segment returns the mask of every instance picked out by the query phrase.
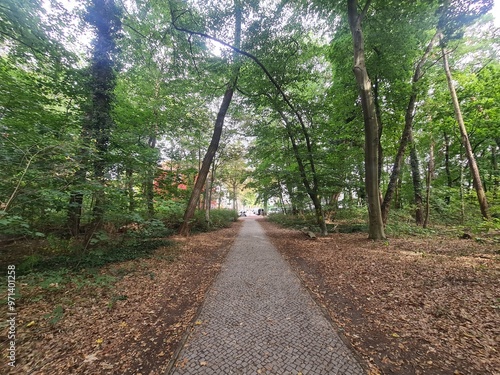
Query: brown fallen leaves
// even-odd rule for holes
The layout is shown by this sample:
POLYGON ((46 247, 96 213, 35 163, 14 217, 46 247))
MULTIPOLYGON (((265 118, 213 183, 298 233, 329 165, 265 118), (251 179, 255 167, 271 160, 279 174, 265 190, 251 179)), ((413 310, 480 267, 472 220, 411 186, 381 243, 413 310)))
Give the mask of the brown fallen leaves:
POLYGON ((500 257, 494 253, 495 245, 480 244, 475 241, 442 237, 399 239, 376 243, 366 239, 366 234, 332 234, 317 241, 309 241, 298 231, 286 230, 269 223, 263 223, 274 244, 291 264, 318 302, 323 305, 346 339, 367 364, 370 374, 463 374, 499 375, 500 365, 500 257))
POLYGON ((171 248, 158 249, 152 258, 114 264, 101 269, 102 276, 115 276, 118 282, 99 286, 54 285, 43 289, 35 285, 18 285, 21 296, 17 302, 16 367, 7 367, 7 329, 2 326, 0 373, 4 374, 136 374, 151 375, 164 373, 174 352, 187 329, 191 326, 197 311, 240 227, 240 222, 229 228, 214 232, 195 235, 187 239, 178 238, 174 255, 171 248))

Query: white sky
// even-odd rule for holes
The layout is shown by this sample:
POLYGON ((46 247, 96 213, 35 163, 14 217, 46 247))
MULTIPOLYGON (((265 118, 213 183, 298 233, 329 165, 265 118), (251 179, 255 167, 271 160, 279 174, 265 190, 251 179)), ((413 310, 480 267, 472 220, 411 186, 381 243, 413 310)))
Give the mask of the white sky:
MULTIPOLYGON (((493 8, 491 12, 494 17, 494 23, 496 27, 500 27, 500 0, 494 0, 494 4, 493 8)), ((90 33, 83 33, 77 37, 77 39, 81 45, 87 45, 88 47, 91 37, 90 33)), ((78 0, 58 0, 70 11, 78 4, 78 0)), ((218 45, 213 47, 214 50, 218 50, 216 54, 220 54, 220 48, 218 45)), ((217 43, 212 43, 215 44, 217 43)))
POLYGON ((500 27, 500 0, 494 0, 494 6, 492 12, 495 18, 495 26, 500 27))

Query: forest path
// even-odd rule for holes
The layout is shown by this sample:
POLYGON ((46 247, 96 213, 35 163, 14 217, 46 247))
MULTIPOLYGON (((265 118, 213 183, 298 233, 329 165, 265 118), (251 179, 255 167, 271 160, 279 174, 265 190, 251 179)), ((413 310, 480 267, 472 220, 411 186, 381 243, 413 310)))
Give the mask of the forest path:
POLYGON ((217 279, 207 296, 199 318, 194 329, 180 353, 171 375, 215 374, 333 374, 356 375, 365 373, 316 303, 312 299, 290 267, 272 245, 258 221, 254 217, 243 218, 244 224, 217 279))

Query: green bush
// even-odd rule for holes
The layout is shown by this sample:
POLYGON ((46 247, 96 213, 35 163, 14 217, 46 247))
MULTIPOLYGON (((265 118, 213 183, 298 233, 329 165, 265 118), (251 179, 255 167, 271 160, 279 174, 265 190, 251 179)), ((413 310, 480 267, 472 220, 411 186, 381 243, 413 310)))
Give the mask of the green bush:
POLYGON ((301 229, 307 227, 308 229, 315 230, 317 226, 315 218, 313 214, 297 215, 288 215, 276 213, 268 216, 268 220, 270 221, 289 228, 301 229))
POLYGON ((157 212, 156 217, 164 223, 166 227, 171 229, 175 231, 179 228, 182 223, 186 204, 183 202, 167 200, 163 200, 157 203, 156 210, 157 212))
POLYGON ((17 236, 36 237, 44 237, 43 233, 33 230, 28 222, 22 217, 18 215, 12 215, 4 211, 0 211, 0 234, 9 237, 17 236))
POLYGON ((238 215, 237 211, 233 210, 221 209, 211 209, 210 212, 210 220, 211 221, 207 222, 204 210, 200 210, 196 211, 196 212, 191 225, 191 230, 194 232, 204 232, 223 228, 228 227, 234 222, 238 219, 238 215))
POLYGON ((45 258, 38 256, 34 256, 26 258, 19 267, 19 274, 25 274, 35 272, 42 272, 63 269, 74 271, 82 269, 97 268, 101 267, 107 264, 137 259, 150 257, 157 248, 164 246, 173 246, 173 242, 168 240, 158 239, 130 239, 121 243, 110 244, 84 252, 76 251, 71 253, 61 254, 45 258))

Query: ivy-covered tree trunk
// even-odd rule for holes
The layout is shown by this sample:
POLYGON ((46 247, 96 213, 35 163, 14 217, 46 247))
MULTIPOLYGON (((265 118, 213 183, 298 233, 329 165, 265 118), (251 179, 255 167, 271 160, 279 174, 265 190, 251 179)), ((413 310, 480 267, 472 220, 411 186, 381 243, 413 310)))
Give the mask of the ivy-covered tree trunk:
MULTIPOLYGON (((102 223, 105 210, 105 184, 107 165, 107 157, 113 120, 111 115, 113 99, 113 92, 116 84, 114 66, 112 56, 115 52, 115 40, 121 28, 120 13, 113 0, 92 0, 88 6, 86 20, 95 28, 96 34, 93 45, 91 64, 89 69, 90 99, 86 117, 83 124, 83 134, 88 134, 90 141, 85 146, 90 146, 91 142, 95 143, 96 154, 91 161, 84 154, 82 159, 85 163, 92 162, 93 174, 94 180, 99 184, 99 188, 95 191, 92 224, 91 232, 95 231, 102 223)), ((82 206, 84 198, 82 192, 73 192, 70 196, 70 200, 68 212, 68 222, 72 235, 77 235, 79 231, 82 206)), ((86 166, 82 166, 80 171, 76 173, 77 180, 81 182, 84 178, 86 166)), ((88 152, 82 149, 82 153, 88 152)))
POLYGON ((354 66, 353 70, 358 86, 363 111, 365 135, 365 184, 368 203, 369 225, 369 238, 375 240, 386 239, 382 217, 380 198, 380 192, 378 182, 378 149, 379 145, 378 132, 379 131, 371 84, 366 67, 364 49, 364 42, 361 23, 370 5, 371 1, 367 1, 364 8, 361 13, 358 13, 358 0, 348 0, 348 17, 354 45, 354 66))
POLYGON ((462 143, 465 149, 473 180, 473 185, 476 191, 482 217, 486 220, 490 219, 487 200, 474 154, 468 136, 455 88, 453 82, 448 60, 448 56, 442 41, 441 51, 442 49, 443 64, 445 72, 447 78, 448 86, 452 100, 456 119, 460 130, 462 143))

